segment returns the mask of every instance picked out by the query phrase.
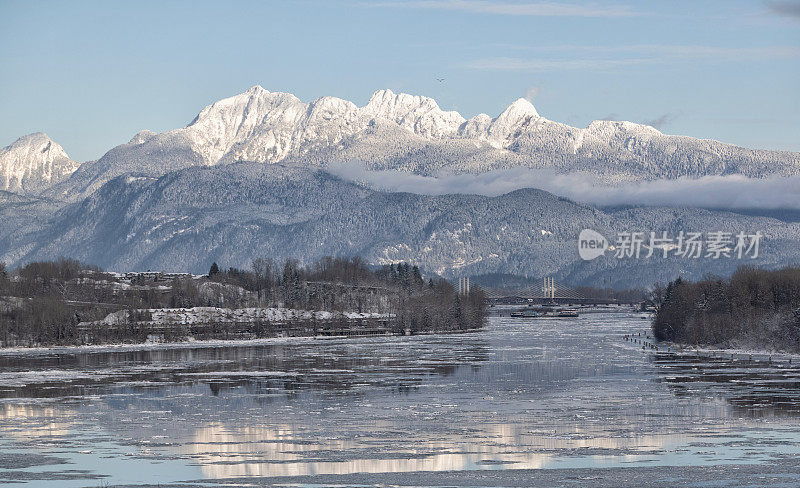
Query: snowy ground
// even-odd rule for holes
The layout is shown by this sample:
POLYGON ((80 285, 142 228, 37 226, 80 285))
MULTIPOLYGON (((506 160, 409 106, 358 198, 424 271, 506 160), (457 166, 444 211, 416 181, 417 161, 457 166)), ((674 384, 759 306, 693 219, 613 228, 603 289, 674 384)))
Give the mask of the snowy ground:
MULTIPOLYGON (((183 324, 187 325, 209 323, 243 323, 260 321, 274 323, 284 323, 292 321, 312 320, 321 321, 340 319, 369 319, 386 318, 390 314, 351 312, 313 311, 283 308, 244 308, 234 309, 214 307, 194 307, 187 308, 148 309, 142 310, 152 314, 152 323, 157 325, 174 324, 183 324)), ((125 309, 110 314, 96 324, 104 324, 111 325, 125 323, 128 319, 129 312, 125 309)), ((84 326, 94 324, 85 322, 80 324, 84 326)))

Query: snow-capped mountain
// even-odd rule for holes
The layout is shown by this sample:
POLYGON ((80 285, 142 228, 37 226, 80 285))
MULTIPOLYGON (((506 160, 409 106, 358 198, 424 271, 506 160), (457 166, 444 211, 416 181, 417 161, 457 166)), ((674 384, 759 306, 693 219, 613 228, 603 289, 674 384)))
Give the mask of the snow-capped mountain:
POLYGON ((204 272, 213 260, 225 266, 247 267, 255 257, 294 258, 309 262, 327 255, 359 255, 372 264, 407 261, 449 277, 495 272, 534 276, 554 275, 561 281, 574 284, 609 282, 621 287, 646 286, 680 276, 698 278, 707 273, 726 275, 743 263, 771 267, 795 263, 800 249, 800 223, 719 211, 679 208, 651 208, 608 211, 572 202, 540 190, 526 189, 495 197, 472 195, 424 195, 378 192, 336 177, 326 171, 281 164, 241 163, 178 170, 158 178, 121 176, 111 180, 87 198, 54 212, 48 203, 19 205, 14 210, 0 205, 0 220, 17 226, 10 232, 0 226, 0 259, 12 266, 29 261, 69 256, 116 270, 156 269, 204 272), (664 230, 675 236, 680 230, 718 229, 731 232, 760 230, 765 236, 758 261, 730 259, 616 259, 610 256, 586 263, 577 256, 577 234, 584 228, 594 229, 609 237, 620 231, 664 230), (28 212, 15 221, 6 217, 28 212))
POLYGON ((582 129, 551 121, 540 115, 529 101, 519 98, 494 119, 483 113, 466 120, 456 112, 442 110, 432 98, 377 90, 363 108, 342 99, 327 96, 306 104, 291 94, 271 92, 257 85, 243 93, 217 102, 205 108, 187 127, 137 140, 144 147, 135 149, 152 157, 165 148, 183 147, 207 165, 245 161, 272 163, 288 160, 307 160, 322 164, 357 159, 381 167, 393 167, 426 173, 447 169, 454 171, 479 171, 501 166, 551 167, 564 171, 583 170, 608 175, 610 171, 627 179, 642 179, 736 173, 757 176, 773 173, 800 174, 800 154, 748 150, 714 141, 666 135, 649 126, 628 122, 596 121, 582 129), (464 153, 476 153, 480 161, 464 164, 464 153))
POLYGON ((71 179, 54 190, 51 196, 69 199, 84 197, 112 178, 125 173, 157 175, 191 166, 206 166, 244 161, 324 166, 329 164, 356 161, 374 169, 396 169, 430 175, 440 172, 479 172, 517 166, 552 169, 564 173, 580 171, 594 174, 606 182, 734 174, 756 177, 800 174, 800 153, 752 150, 710 140, 664 134, 652 127, 631 122, 595 121, 585 128, 573 127, 546 119, 526 99, 518 99, 495 118, 482 113, 467 120, 456 112, 442 110, 433 99, 385 90, 376 91, 364 107, 335 97, 323 97, 307 104, 291 94, 268 91, 257 85, 241 94, 215 102, 202 110, 188 126, 159 134, 143 130, 127 143, 112 149, 96 163, 84 165, 71 179))
POLYGON ((532 275, 554 275, 574 284, 596 282, 599 277, 628 286, 708 273, 729 274, 740 261, 655 260, 630 263, 612 259, 580 262, 574 244, 579 229, 592 228, 613 235, 614 231, 723 229, 764 232, 770 244, 756 265, 773 266, 795 263, 800 249, 800 223, 701 209, 646 208, 611 211, 578 204, 532 188, 494 197, 471 195, 421 195, 375 191, 331 174, 328 165, 356 161, 371 169, 394 169, 425 175, 447 172, 479 172, 514 167, 549 168, 557 172, 586 172, 605 182, 731 174, 754 177, 800 174, 799 153, 749 150, 713 141, 663 134, 652 127, 626 122, 596 121, 581 129, 545 119, 526 99, 517 100, 495 118, 483 113, 467 120, 457 113, 443 110, 430 98, 378 90, 365 106, 327 96, 307 104, 292 95, 255 88, 207 106, 186 127, 162 133, 141 131, 126 143, 109 150, 100 160, 78 165, 42 133, 24 137, 0 152, 5 184, 0 193, 0 260, 14 266, 31 260, 70 256, 116 270, 155 269, 203 271, 209 260, 244 267, 254 256, 291 257, 309 261, 325 255, 360 255, 373 264, 407 260, 448 276, 492 272, 532 275))
MULTIPOLYGON (((494 119, 484 113, 467 120, 456 112, 441 110, 434 99, 382 90, 376 91, 363 108, 339 98, 324 97, 307 104, 290 94, 269 92, 257 85, 243 93, 208 106, 186 127, 139 141, 154 148, 187 144, 190 150, 200 156, 205 165, 243 161, 253 161, 270 163, 313 156, 325 162, 356 156, 347 154, 346 149, 363 145, 361 136, 376 132, 385 135, 384 143, 389 143, 400 128, 404 133, 405 159, 417 151, 415 167, 424 166, 430 152, 452 151, 452 157, 437 165, 460 171, 460 154, 464 142, 485 152, 490 166, 497 157, 492 150, 511 153, 516 163, 528 166, 550 166, 565 170, 593 168, 575 167, 578 159, 600 160, 633 177, 645 178, 679 176, 696 174, 742 172, 751 176, 774 172, 796 174, 800 169, 800 158, 797 154, 747 150, 718 142, 663 134, 653 127, 629 122, 597 121, 582 129, 551 121, 540 115, 529 101, 519 98, 494 119), (782 164, 782 156, 787 157, 789 164, 782 164), (754 158, 753 164, 746 164, 749 158, 754 158), (760 157, 765 165, 757 164, 760 157)), ((371 153, 384 152, 384 146, 370 137, 371 153)))
POLYGON ((40 132, 27 135, 20 138, 7 147, 0 149, 0 189, 20 193, 35 192, 45 188, 70 175, 78 168, 79 163, 71 160, 61 146, 46 135, 40 132))
POLYGON ((360 108, 351 102, 333 97, 324 97, 306 104, 291 94, 270 92, 257 85, 242 94, 216 102, 202 110, 192 123, 185 128, 169 132, 157 137, 161 139, 186 138, 192 150, 200 154, 207 165, 240 161, 278 162, 288 158, 301 156, 315 149, 335 149, 346 139, 363 131, 372 124, 389 123, 429 141, 456 136, 460 127, 465 121, 458 113, 442 111, 433 99, 405 94, 395 94, 388 90, 381 90, 374 93, 368 104, 360 108))

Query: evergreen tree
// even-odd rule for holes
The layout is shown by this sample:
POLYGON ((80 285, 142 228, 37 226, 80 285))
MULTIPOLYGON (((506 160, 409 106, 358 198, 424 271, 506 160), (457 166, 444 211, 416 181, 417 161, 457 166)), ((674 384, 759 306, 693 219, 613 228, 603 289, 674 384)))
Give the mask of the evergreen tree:
POLYGON ((291 308, 302 305, 301 301, 302 297, 302 290, 300 269, 299 262, 288 258, 285 263, 281 281, 284 295, 285 306, 291 308))
POLYGON ((403 287, 406 288, 409 286, 409 275, 410 271, 408 263, 401 263, 397 265, 398 275, 398 279, 403 287))
POLYGON ((219 268, 216 262, 213 262, 210 268, 208 276, 211 277, 215 276, 215 275, 219 274, 219 268))
POLYGON ((421 286, 424 282, 419 269, 418 266, 414 265, 412 269, 412 274, 415 286, 421 286))
POLYGON ((7 274, 6 267, 5 263, 0 262, 0 294, 4 294, 7 293, 10 287, 10 281, 7 274))

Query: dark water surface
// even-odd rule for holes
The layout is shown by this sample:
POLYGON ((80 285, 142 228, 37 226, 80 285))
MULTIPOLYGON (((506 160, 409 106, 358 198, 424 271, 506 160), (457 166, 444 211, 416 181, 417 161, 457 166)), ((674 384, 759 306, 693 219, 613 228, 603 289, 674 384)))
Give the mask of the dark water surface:
POLYGON ((636 314, 585 314, 575 319, 539 320, 492 317, 487 330, 472 334, 382 338, 300 339, 257 345, 138 350, 94 349, 90 351, 0 353, 0 480, 32 486, 84 486, 145 485, 212 486, 217 484, 311 486, 393 485, 436 486, 587 486, 800 486, 800 369, 786 357, 757 356, 649 350, 621 338, 625 334, 647 334, 648 323, 636 314))

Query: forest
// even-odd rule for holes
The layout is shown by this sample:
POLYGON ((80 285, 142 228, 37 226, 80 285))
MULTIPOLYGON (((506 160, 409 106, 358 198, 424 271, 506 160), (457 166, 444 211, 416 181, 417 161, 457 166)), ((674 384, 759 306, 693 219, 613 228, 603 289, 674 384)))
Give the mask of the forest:
POLYGON ((788 267, 776 270, 768 270, 742 266, 729 279, 709 278, 694 282, 678 279, 665 286, 656 286, 652 296, 657 310, 651 327, 657 340, 696 345, 710 345, 723 347, 791 351, 800 352, 800 267, 788 267))
MULTIPOLYGON (((328 257, 306 266, 292 259, 279 263, 267 258, 255 258, 250 269, 223 268, 213 263, 207 275, 147 273, 111 273, 71 259, 31 263, 10 271, 0 263, 0 346, 62 345, 101 342, 142 342, 153 335, 149 325, 154 311, 165 309, 189 309, 193 307, 223 307, 227 309, 260 308, 279 308, 316 311, 374 313, 385 315, 390 332, 411 334, 439 331, 466 331, 482 327, 485 313, 485 296, 477 286, 465 295, 458 294, 450 283, 439 277, 424 278, 418 267, 405 263, 392 264, 376 268, 370 267, 360 258, 339 258, 328 257), (117 327, 102 331, 93 330, 90 340, 84 332, 87 324, 103 324, 102 319, 124 310, 131 327, 117 327)), ((278 325, 261 322, 243 331, 254 337, 268 337, 280 332, 278 325)), ((190 334, 190 330, 177 328, 169 334, 169 340, 182 340, 190 334)))

